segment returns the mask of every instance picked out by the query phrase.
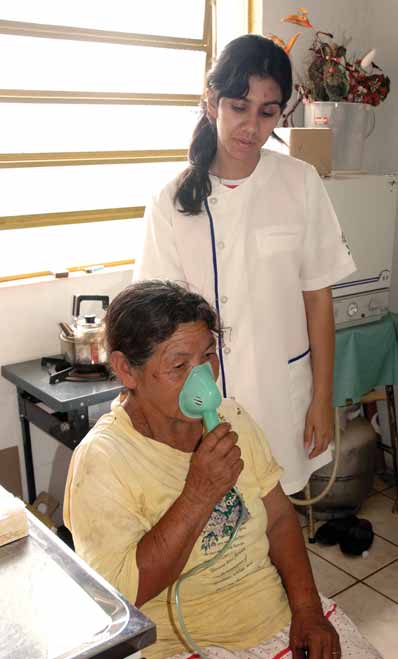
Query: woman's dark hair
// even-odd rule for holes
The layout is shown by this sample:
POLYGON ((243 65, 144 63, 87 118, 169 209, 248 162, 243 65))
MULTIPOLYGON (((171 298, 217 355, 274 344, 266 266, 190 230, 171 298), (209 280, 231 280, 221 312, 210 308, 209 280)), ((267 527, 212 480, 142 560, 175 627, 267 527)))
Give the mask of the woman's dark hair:
MULTIPOLYGON (((290 59, 283 49, 271 40, 260 35, 248 34, 232 40, 224 49, 207 76, 207 88, 214 91, 218 102, 220 98, 244 98, 249 90, 249 78, 254 75, 265 78, 270 77, 280 86, 282 96, 281 109, 284 110, 292 92, 292 72, 290 59)), ((207 119, 206 104, 203 100, 201 107, 202 113, 193 134, 188 154, 190 165, 181 175, 175 197, 175 203, 179 203, 181 212, 194 215, 201 211, 203 201, 211 192, 211 184, 208 172, 217 150, 217 135, 215 126, 207 119)))
POLYGON ((132 366, 141 366, 149 359, 157 345, 170 338, 181 323, 204 321, 211 332, 218 334, 219 330, 216 312, 206 300, 198 294, 192 292, 173 282, 156 280, 146 280, 129 286, 116 296, 110 305, 105 316, 107 345, 109 352, 122 351, 132 366))

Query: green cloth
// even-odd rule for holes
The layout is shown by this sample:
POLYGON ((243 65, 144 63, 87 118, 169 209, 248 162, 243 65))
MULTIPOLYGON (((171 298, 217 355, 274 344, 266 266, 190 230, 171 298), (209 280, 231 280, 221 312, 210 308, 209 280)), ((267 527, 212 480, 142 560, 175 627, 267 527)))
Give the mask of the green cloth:
POLYGON ((334 376, 334 406, 343 406, 348 398, 357 403, 361 396, 377 386, 383 386, 389 384, 398 384, 398 314, 387 313, 381 320, 336 331, 336 346, 334 376))

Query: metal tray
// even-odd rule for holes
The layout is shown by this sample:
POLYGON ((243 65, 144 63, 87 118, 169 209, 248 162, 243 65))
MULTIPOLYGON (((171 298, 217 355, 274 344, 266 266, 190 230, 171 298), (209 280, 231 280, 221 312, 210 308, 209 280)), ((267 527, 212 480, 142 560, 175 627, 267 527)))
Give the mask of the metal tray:
POLYGON ((105 659, 122 659, 154 642, 156 638, 155 625, 83 561, 60 539, 28 511, 30 535, 0 548, 0 659, 88 659, 94 657, 105 659))

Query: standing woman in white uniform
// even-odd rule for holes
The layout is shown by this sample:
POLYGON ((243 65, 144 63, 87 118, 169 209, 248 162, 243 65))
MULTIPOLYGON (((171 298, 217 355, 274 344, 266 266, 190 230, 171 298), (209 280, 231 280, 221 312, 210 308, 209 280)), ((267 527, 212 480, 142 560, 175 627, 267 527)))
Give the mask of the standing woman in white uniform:
POLYGON ((287 495, 302 490, 313 471, 330 461, 329 445, 333 426, 332 392, 334 349, 334 324, 330 286, 352 272, 355 268, 330 201, 315 169, 306 163, 262 148, 278 123, 292 91, 291 62, 283 49, 264 37, 250 34, 235 39, 226 46, 207 78, 207 93, 189 151, 189 167, 155 196, 146 209, 146 235, 143 250, 135 271, 135 279, 155 278, 184 281, 216 306, 225 330, 221 355, 221 384, 224 394, 241 402, 265 432, 275 457, 285 470, 281 483, 287 495))

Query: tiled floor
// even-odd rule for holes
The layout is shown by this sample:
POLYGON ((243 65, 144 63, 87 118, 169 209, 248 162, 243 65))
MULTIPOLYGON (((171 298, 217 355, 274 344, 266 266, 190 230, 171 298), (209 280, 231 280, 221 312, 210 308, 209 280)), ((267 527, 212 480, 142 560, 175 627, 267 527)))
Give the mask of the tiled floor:
MULTIPOLYGON (((338 546, 327 547, 316 544, 309 544, 305 519, 299 515, 315 578, 320 591, 325 595, 332 598, 353 620, 367 639, 378 649, 385 659, 398 659, 398 516, 392 513, 394 491, 389 484, 376 478, 373 491, 357 514, 367 519, 372 523, 375 534, 374 542, 366 558, 345 556, 338 546)), ((316 527, 324 523, 317 522, 316 527)))

